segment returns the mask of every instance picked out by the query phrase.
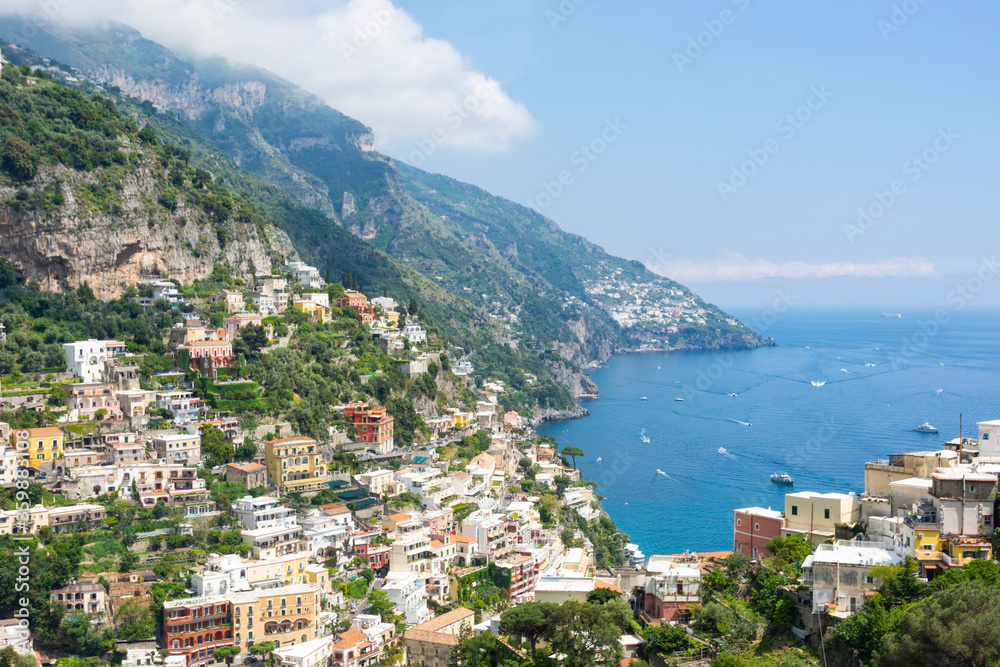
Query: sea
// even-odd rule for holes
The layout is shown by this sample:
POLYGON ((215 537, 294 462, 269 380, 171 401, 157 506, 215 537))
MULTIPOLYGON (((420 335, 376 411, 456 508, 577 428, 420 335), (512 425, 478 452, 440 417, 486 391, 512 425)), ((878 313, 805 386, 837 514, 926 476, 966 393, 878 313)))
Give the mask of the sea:
POLYGON ((902 317, 883 317, 879 310, 826 310, 795 308, 784 313, 729 310, 777 342, 777 346, 752 350, 708 352, 649 352, 620 355, 590 375, 600 388, 600 399, 580 401, 592 414, 581 419, 543 424, 537 432, 555 437, 561 446, 576 445, 586 453, 576 461, 584 479, 596 481, 607 515, 648 555, 731 550, 733 546, 733 509, 754 506, 783 510, 786 491, 862 493, 864 462, 887 459, 890 454, 937 449, 959 435, 961 420, 964 435, 977 436, 976 422, 1000 418, 1000 310, 901 312, 902 317), (776 471, 792 475, 794 487, 784 487, 769 480, 776 471), (935 435, 912 431, 927 421, 941 430, 935 435))

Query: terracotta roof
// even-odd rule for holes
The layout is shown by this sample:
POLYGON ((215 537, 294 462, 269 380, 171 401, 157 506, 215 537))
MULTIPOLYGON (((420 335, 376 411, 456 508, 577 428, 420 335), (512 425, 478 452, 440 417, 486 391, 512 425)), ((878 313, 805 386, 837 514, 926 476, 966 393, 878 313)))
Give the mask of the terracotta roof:
POLYGON ((430 545, 433 548, 438 548, 444 546, 444 543, 439 540, 433 539, 435 540, 431 540, 430 545))
POLYGON ((462 535, 455 535, 450 539, 454 542, 470 543, 475 542, 476 539, 462 535))
POLYGON ((350 648, 364 642, 368 641, 368 636, 363 632, 356 628, 350 628, 340 634, 340 638, 337 643, 334 644, 334 648, 350 648))
POLYGON ((621 591, 620 586, 606 582, 598 578, 595 578, 594 583, 594 589, 607 589, 615 591, 620 593, 621 591))
POLYGON ((350 513, 350 510, 346 507, 342 505, 336 504, 325 504, 320 506, 320 508, 325 510, 327 515, 336 515, 341 514, 350 513))
POLYGON ((30 437, 56 435, 63 435, 63 432, 58 427, 43 427, 39 428, 32 428, 26 429, 30 437))
POLYGON ((226 466, 232 468, 245 472, 253 472, 266 469, 265 466, 258 463, 253 463, 239 464, 231 463, 226 466))
POLYGON ((392 521, 396 521, 396 522, 410 519, 411 518, 408 514, 402 513, 397 513, 388 516, 387 518, 392 521))

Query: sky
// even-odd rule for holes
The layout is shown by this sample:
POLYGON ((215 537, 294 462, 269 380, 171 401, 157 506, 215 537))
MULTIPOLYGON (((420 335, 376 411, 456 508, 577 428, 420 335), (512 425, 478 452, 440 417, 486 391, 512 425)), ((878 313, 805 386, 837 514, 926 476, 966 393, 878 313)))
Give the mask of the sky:
POLYGON ((568 231, 585 236, 614 254, 642 262, 723 306, 766 305, 792 294, 799 304, 901 308, 1000 304, 997 166, 1000 42, 995 36, 1000 6, 985 0, 846 0, 836 3, 765 3, 760 0, 715 0, 687 3, 640 0, 614 4, 595 0, 372 0, 280 2, 276 0, 7 0, 7 4, 57 20, 110 16, 179 52, 220 55, 266 67, 318 94, 333 106, 373 127, 378 149, 400 161, 466 181, 539 210, 568 231))

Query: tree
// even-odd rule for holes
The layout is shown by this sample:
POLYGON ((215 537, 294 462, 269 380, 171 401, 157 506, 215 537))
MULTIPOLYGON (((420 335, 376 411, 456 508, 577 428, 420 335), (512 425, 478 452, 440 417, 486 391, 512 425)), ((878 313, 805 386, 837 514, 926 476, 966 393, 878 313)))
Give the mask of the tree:
POLYGON ((591 667, 596 664, 618 664, 622 657, 622 647, 619 641, 621 634, 620 622, 615 613, 607 610, 606 606, 570 601, 561 605, 553 615, 555 628, 552 632, 549 642, 554 653, 561 653, 565 656, 561 663, 567 667, 591 667))
POLYGON ((571 482, 569 478, 561 475, 555 478, 554 483, 556 487, 557 492, 557 496, 559 499, 563 498, 566 490, 569 486, 571 482))
POLYGON ((533 656, 536 650, 538 640, 548 636, 553 629, 553 617, 559 605, 543 602, 528 602, 504 611, 501 616, 501 627, 504 632, 519 635, 530 642, 533 656))
POLYGON ((887 598, 891 606, 904 605, 916 601, 925 594, 926 584, 920 581, 918 577, 919 566, 915 558, 907 556, 902 563, 895 565, 878 566, 871 569, 869 575, 881 584, 879 592, 887 598))
POLYGON ((681 651, 687 648, 691 643, 684 629, 679 627, 666 625, 661 627, 653 626, 647 626, 642 633, 647 642, 646 646, 647 650, 660 654, 667 654, 681 651))
POLYGON ((240 336, 247 346, 250 352, 257 353, 267 346, 269 340, 266 329, 262 326, 258 325, 248 325, 240 329, 240 336))
POLYGON ((123 545, 119 552, 119 572, 128 572, 135 568, 138 564, 140 560, 138 554, 130 550, 123 545))
POLYGON ((862 664, 870 664, 875 653, 882 643, 885 636, 895 624, 900 614, 900 607, 894 612, 889 610, 887 602, 879 593, 867 601, 862 609, 835 625, 832 634, 833 643, 842 647, 848 651, 862 664))
POLYGON ((76 291, 77 298, 84 304, 89 304, 96 300, 96 297, 93 291, 86 282, 78 287, 76 291))
POLYGON ((927 667, 945 665, 966 665, 974 667, 985 667, 993 664, 1000 652, 1000 589, 977 579, 961 583, 934 594, 909 607, 902 615, 895 630, 886 635, 874 661, 877 667, 927 667))
POLYGON ((5 144, 4 161, 7 167, 17 179, 26 181, 32 179, 35 174, 34 156, 31 146, 22 139, 12 134, 6 140, 5 144))
POLYGON ((573 446, 568 446, 563 448, 562 453, 563 456, 569 456, 572 460, 572 467, 576 469, 576 458, 580 456, 584 456, 585 454, 583 450, 577 447, 573 446))
POLYGON ((264 657, 265 659, 272 654, 276 647, 275 642, 273 641, 263 641, 252 645, 248 650, 249 654, 259 657, 264 657))
POLYGON ((0 289, 10 287, 16 285, 16 264, 5 257, 0 257, 0 289))
POLYGON ((148 126, 146 126, 137 133, 137 137, 145 144, 152 146, 158 145, 159 141, 154 131, 148 126))
POLYGON ((156 628, 155 620, 149 608, 137 599, 129 599, 121 605, 115 615, 115 619, 118 626, 117 637, 127 642, 143 641, 154 636, 156 628))
POLYGON ((589 603, 598 604, 602 605, 611 600, 616 599, 620 599, 621 595, 617 592, 609 588, 596 588, 586 596, 586 601, 589 603))
POLYGON ((242 649, 236 645, 224 646, 214 649, 213 656, 216 660, 224 660, 226 663, 231 665, 234 657, 240 653, 242 649))
POLYGON ((384 591, 378 590, 374 590, 368 594, 367 599, 370 606, 370 613, 378 615, 384 619, 391 619, 395 614, 395 608, 390 598, 384 591))

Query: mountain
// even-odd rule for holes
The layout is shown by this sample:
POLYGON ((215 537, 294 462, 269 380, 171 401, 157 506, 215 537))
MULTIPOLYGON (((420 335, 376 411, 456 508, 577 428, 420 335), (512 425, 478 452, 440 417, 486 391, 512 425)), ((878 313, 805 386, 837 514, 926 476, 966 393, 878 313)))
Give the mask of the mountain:
MULTIPOLYGON (((646 270, 641 264, 613 257, 582 237, 566 233, 545 216, 467 184, 402 165, 375 151, 371 128, 334 110, 317 97, 267 71, 219 60, 184 60, 125 25, 111 23, 87 28, 45 27, 28 38, 19 34, 20 44, 52 59, 51 65, 91 81, 120 99, 119 103, 142 124, 147 122, 162 136, 182 146, 224 182, 258 194, 304 258, 337 278, 350 272, 372 292, 388 291, 398 297, 417 291, 448 336, 472 352, 477 369, 492 371, 524 353, 553 350, 573 367, 601 363, 615 352, 647 348, 695 349, 748 348, 771 344, 686 288, 646 270)), ((0 36, 15 33, 19 20, 0 18, 0 36)))

